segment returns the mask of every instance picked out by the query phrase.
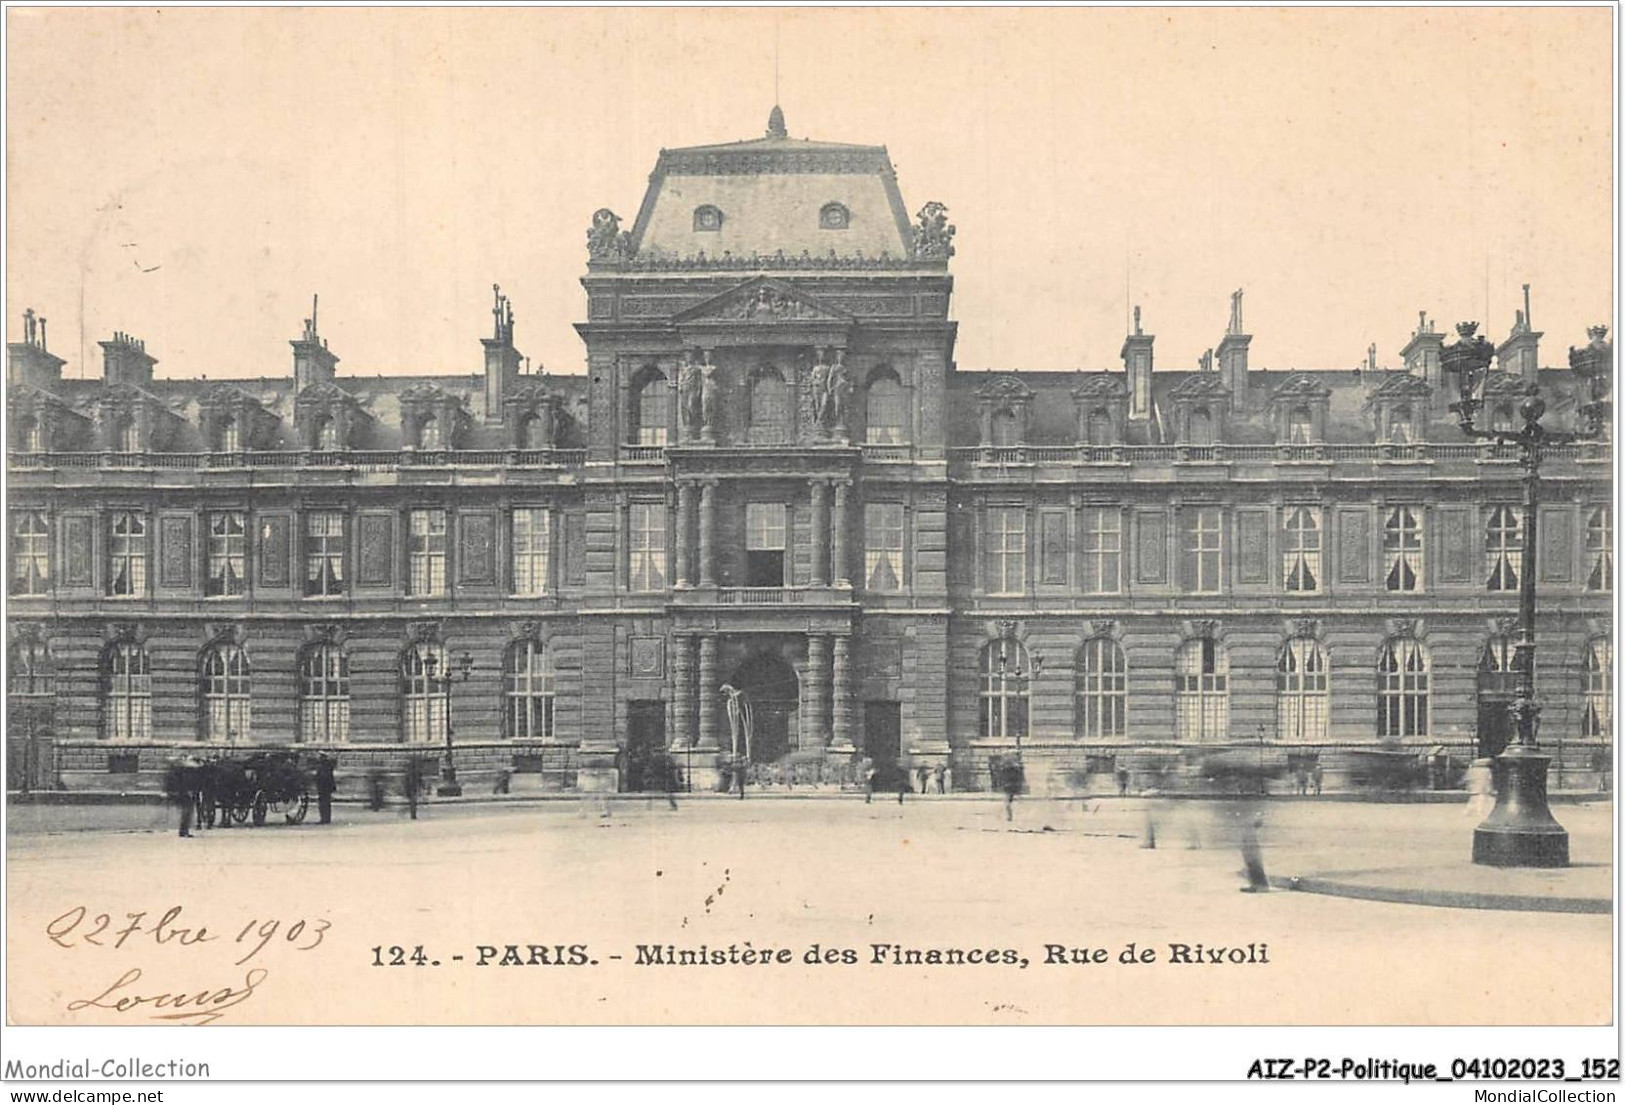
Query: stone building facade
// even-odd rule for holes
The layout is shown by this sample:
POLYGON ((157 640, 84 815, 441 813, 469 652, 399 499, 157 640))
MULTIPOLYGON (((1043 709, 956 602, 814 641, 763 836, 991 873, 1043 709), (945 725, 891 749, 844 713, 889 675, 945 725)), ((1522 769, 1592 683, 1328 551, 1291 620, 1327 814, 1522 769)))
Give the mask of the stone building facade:
MULTIPOLYGON (((1158 368, 1138 311, 1117 365, 1070 373, 958 371, 950 309, 954 228, 934 201, 909 217, 885 148, 788 139, 777 108, 764 139, 662 152, 631 227, 604 208, 588 230, 584 374, 530 374, 516 346, 512 305, 497 291, 480 372, 346 379, 311 310, 284 376, 207 381, 159 376, 143 343, 121 333, 104 342, 101 379, 68 378, 32 314, 9 349, 10 777, 15 785, 103 790, 155 785, 176 750, 292 746, 337 752, 343 774, 396 770, 408 753, 453 749, 460 775, 478 785, 508 771, 516 788, 638 789, 652 785, 652 753, 668 750, 697 788, 715 785, 727 755, 749 755, 763 779, 837 777, 859 758, 949 770, 955 788, 986 789, 990 756, 1019 751, 1035 790, 1114 785, 1120 771, 1146 782, 1179 750, 1246 743, 1323 769, 1331 786, 1354 777, 1370 749, 1471 756, 1505 741, 1512 626, 1522 565, 1519 469, 1509 448, 1466 441, 1455 428, 1438 357, 1446 336, 1423 316, 1392 371, 1253 368, 1238 291, 1221 339, 1189 371, 1158 368), (735 746, 738 708, 751 713, 750 748, 735 746)), ((1560 756, 1553 785, 1594 785, 1611 748, 1612 492, 1607 444, 1557 448, 1547 461, 1539 530, 1541 740, 1560 756)), ((1520 312, 1489 388, 1492 415, 1508 420, 1537 387, 1560 425, 1576 407, 1569 370, 1540 367, 1538 334, 1520 312)))

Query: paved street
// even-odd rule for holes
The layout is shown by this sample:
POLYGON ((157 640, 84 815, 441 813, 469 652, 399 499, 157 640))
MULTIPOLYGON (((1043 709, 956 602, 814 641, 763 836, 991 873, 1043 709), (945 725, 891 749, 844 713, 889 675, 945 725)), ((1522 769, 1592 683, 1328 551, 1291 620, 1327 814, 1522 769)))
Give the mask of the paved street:
MULTIPOLYGON (((264 967, 247 998, 222 998, 224 1023, 621 1023, 739 1021, 765 1023, 1596 1023, 1608 1018, 1610 917, 1446 909, 1290 893, 1244 894, 1224 825, 1195 803, 1166 804, 1155 850, 1144 850, 1145 802, 1019 802, 1011 824, 997 801, 914 799, 874 802, 693 799, 672 813, 662 800, 427 806, 420 821, 341 805, 337 824, 211 832, 185 842, 169 831, 56 832, 38 810, 13 809, 9 877, 12 1016, 26 1022, 145 1023, 150 1009, 64 1008, 102 993, 134 966, 144 973, 118 995, 249 986, 244 971, 264 967), (638 945, 746 949, 785 949, 789 964, 638 967, 638 945), (898 963, 878 943, 910 949, 1009 949, 1013 965, 898 963), (109 947, 127 913, 145 911, 144 930, 173 905, 182 907, 164 932, 204 924, 217 938, 181 948, 182 938, 140 931, 109 947), (1232 948, 1251 962, 1169 963, 1180 945, 1232 948), (1047 966, 1045 944, 1104 950, 1107 962, 1047 966), (441 966, 371 966, 395 944, 441 966), (822 953, 852 949, 856 963, 806 964, 813 944, 822 953), (1519 946, 1527 970, 1511 978, 1497 949, 1519 946), (1128 943, 1156 951, 1156 963, 1120 963, 1128 943), (271 921, 280 922, 263 949, 239 965, 271 921), (99 911, 118 918, 89 946, 99 911)), ((1264 837, 1270 873, 1309 874, 1374 866, 1466 864, 1472 826, 1461 805, 1272 804, 1264 837)), ((1589 803, 1556 808, 1572 835, 1576 869, 1550 879, 1608 883, 1612 807, 1589 803)), ((1482 877, 1530 885, 1525 873, 1486 872, 1482 877)))

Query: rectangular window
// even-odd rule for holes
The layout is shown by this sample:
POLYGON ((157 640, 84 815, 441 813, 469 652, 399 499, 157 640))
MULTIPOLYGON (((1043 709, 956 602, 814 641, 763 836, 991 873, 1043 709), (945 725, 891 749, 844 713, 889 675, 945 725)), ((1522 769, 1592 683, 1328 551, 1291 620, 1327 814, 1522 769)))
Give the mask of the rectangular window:
POLYGON ((747 503, 746 508, 746 585, 754 587, 782 587, 785 583, 785 565, 787 545, 787 512, 783 503, 747 503))
POLYGON ((1070 544, 1067 530, 1069 521, 1068 514, 1056 511, 1045 511, 1040 513, 1040 581, 1043 585, 1064 586, 1069 582, 1068 558, 1070 551, 1070 544))
POLYGON ((865 590, 877 592, 895 592, 903 587, 904 509, 902 503, 866 503, 865 508, 865 590))
POLYGON ((1190 593, 1218 593, 1221 589, 1223 550, 1223 516, 1219 507, 1203 507, 1187 510, 1183 517, 1184 589, 1190 593))
POLYGON ((533 507, 514 508, 512 517, 511 544, 513 593, 522 596, 545 595, 549 589, 549 556, 551 536, 550 514, 545 508, 533 507))
POLYGON ((1488 591, 1515 591, 1519 589, 1519 580, 1522 569, 1522 548, 1523 540, 1521 508, 1514 506, 1499 506, 1491 508, 1486 529, 1486 586, 1488 591))
POLYGON ((1116 507, 1084 507, 1082 513, 1082 591, 1093 594, 1115 594, 1121 590, 1121 570, 1123 527, 1121 510, 1116 507))
POLYGON ((417 509, 411 511, 409 517, 408 552, 409 566, 408 593, 417 596, 445 596, 446 589, 447 511, 440 509, 417 509))
POLYGON ((344 549, 344 513, 336 511, 317 511, 305 515, 305 554, 306 576, 305 593, 310 596, 341 596, 345 590, 344 549))
POLYGON ((1612 527, 1610 506, 1601 506, 1591 509, 1587 521, 1586 545, 1587 567, 1586 591, 1611 591, 1613 571, 1612 554, 1612 527))
POLYGON ((13 515, 13 556, 12 593, 18 595, 39 595, 47 593, 50 587, 50 534, 48 520, 44 513, 36 511, 20 511, 13 515))
POLYGON ((205 592, 209 596, 234 596, 244 592, 246 535, 244 515, 238 511, 210 514, 207 538, 205 592))
POLYGON ((1413 592, 1422 590, 1423 566, 1423 514, 1420 506, 1400 505, 1387 508, 1384 526, 1384 561, 1386 590, 1393 592, 1413 592))
POLYGON ((988 510, 988 529, 987 554, 988 576, 987 591, 993 594, 1020 594, 1026 591, 1026 564, 1027 522, 1026 509, 1019 507, 995 507, 988 510))
POLYGON ((1284 511, 1283 576, 1286 591, 1294 593, 1314 593, 1320 590, 1322 545, 1321 512, 1319 507, 1291 506, 1284 511))
POLYGON ((145 520, 140 514, 133 512, 119 512, 114 514, 111 521, 109 546, 110 566, 108 581, 108 594, 118 597, 137 597, 145 595, 147 586, 148 540, 145 520))
POLYGON ((629 509, 629 590, 635 592, 652 592, 664 590, 667 586, 667 553, 665 531, 666 509, 664 502, 632 502, 629 509))

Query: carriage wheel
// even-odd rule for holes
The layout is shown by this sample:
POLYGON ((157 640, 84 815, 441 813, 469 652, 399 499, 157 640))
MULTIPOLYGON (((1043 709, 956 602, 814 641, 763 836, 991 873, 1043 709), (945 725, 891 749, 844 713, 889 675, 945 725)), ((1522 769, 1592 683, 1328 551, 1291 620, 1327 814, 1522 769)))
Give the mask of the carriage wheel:
POLYGON ((230 807, 229 814, 232 821, 237 825, 241 825, 247 822, 251 812, 250 806, 246 803, 230 807))
POLYGON ((267 803, 263 793, 257 793, 253 801, 252 814, 254 826, 259 827, 264 825, 267 813, 267 803))
POLYGON ((293 799, 288 802, 284 811, 284 818, 288 824, 300 824, 305 818, 309 801, 307 793, 301 792, 293 799))

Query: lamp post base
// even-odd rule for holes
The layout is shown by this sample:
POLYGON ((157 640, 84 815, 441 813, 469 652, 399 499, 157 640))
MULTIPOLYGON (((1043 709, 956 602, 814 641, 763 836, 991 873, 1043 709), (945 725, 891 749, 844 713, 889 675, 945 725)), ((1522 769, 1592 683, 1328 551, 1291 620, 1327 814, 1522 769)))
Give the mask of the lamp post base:
POLYGON ((1504 867, 1566 867, 1569 863, 1569 839, 1566 830, 1553 818, 1548 805, 1546 782, 1550 758, 1535 749, 1516 746, 1495 759, 1498 788, 1496 806, 1474 832, 1473 859, 1474 864, 1504 867))

